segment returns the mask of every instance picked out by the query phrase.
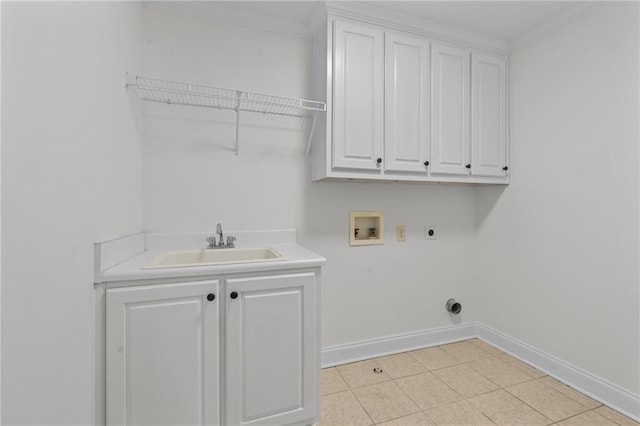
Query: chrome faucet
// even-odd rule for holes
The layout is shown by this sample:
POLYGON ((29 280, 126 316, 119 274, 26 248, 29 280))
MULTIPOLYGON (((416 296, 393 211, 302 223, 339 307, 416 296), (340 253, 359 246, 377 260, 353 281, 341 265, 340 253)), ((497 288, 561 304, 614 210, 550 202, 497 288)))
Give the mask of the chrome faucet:
POLYGON ((216 228, 216 234, 218 237, 216 244, 216 236, 210 236, 205 240, 209 243, 207 249, 228 248, 234 248, 235 246, 234 242, 236 241, 236 237, 232 236, 227 236, 226 244, 225 244, 223 231, 222 226, 219 222, 216 228))
POLYGON ((219 240, 219 246, 224 246, 224 238, 223 234, 222 227, 221 223, 218 223, 216 229, 216 233, 219 237, 218 242, 219 240))

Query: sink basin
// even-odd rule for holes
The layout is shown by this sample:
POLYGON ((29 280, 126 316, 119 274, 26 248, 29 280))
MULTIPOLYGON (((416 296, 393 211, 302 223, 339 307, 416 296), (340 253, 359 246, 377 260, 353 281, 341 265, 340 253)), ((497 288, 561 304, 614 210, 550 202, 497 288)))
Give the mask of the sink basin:
POLYGON ((143 269, 169 268, 220 265, 229 264, 282 261, 287 259, 274 249, 269 247, 264 248, 250 248, 242 249, 238 248, 222 249, 209 249, 195 250, 173 251, 165 252, 152 259, 143 269))

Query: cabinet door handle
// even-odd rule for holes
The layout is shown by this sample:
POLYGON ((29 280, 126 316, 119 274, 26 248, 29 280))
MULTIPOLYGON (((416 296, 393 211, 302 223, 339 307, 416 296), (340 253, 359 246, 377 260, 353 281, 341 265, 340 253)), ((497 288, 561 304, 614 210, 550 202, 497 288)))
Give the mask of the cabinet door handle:
POLYGON ((231 300, 232 299, 236 299, 238 297, 238 293, 234 291, 230 293, 231 300))
POLYGON ((425 161, 424 164, 425 166, 429 166, 430 162, 429 161, 425 161))
POLYGON ((503 170, 506 171, 509 169, 506 165, 504 168, 503 166, 503 170))
POLYGON ((471 164, 467 164, 465 167, 468 169, 472 168, 471 167, 471 164))
POLYGON ((215 299, 215 294, 211 293, 210 292, 207 296, 207 300, 210 301, 216 300, 215 299))
POLYGON ((377 164, 381 164, 382 162, 382 158, 377 158, 376 162, 377 164))

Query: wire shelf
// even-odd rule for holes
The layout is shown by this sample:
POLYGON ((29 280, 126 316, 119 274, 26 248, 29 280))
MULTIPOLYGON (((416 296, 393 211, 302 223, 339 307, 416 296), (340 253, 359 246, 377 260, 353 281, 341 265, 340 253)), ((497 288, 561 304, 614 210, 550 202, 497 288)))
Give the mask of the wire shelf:
POLYGON ((127 82, 126 86, 130 94, 135 93, 139 99, 151 102, 226 110, 233 110, 236 114, 236 130, 235 151, 237 155, 239 151, 240 113, 245 112, 286 117, 304 118, 312 115, 313 121, 307 145, 306 154, 308 155, 317 118, 317 113, 326 112, 326 103, 304 99, 290 98, 243 91, 219 88, 209 86, 155 79, 127 74, 127 82))
POLYGON ((326 103, 309 100, 283 97, 193 84, 154 79, 137 76, 133 84, 129 82, 128 86, 135 88, 141 99, 146 101, 200 107, 248 112, 299 118, 308 117, 312 111, 326 111, 326 103))

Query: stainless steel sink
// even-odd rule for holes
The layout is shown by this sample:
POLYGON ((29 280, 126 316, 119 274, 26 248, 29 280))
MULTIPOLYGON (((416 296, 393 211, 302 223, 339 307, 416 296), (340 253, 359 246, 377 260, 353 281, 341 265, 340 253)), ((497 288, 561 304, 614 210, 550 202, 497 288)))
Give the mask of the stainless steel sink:
POLYGON ((287 259, 274 249, 270 247, 263 248, 248 248, 212 249, 173 251, 164 252, 152 259, 143 269, 169 268, 219 265, 244 263, 265 262, 282 261, 287 259))

